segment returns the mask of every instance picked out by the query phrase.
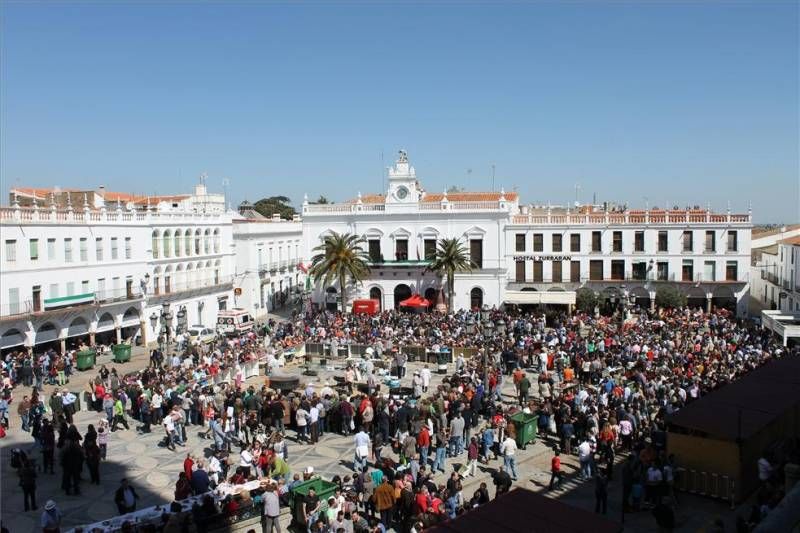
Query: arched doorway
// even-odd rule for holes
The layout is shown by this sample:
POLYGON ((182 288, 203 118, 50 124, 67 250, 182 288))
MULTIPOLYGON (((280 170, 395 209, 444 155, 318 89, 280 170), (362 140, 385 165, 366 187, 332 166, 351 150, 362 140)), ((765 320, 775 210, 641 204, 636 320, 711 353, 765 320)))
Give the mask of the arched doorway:
POLYGON ((51 347, 58 349, 60 349, 59 335, 60 335, 60 329, 55 326, 52 322, 48 322, 39 327, 36 332, 34 344, 35 344, 37 348, 43 349, 51 347))
POLYGON ((412 296, 412 290, 408 285, 404 284, 398 284, 394 289, 394 308, 398 310, 400 302, 409 298, 412 296))
MULTIPOLYGON (((337 309, 337 289, 334 287, 329 287, 326 289, 325 300, 325 306, 327 310, 335 312, 337 309)), ((273 285, 273 292, 274 290, 274 283, 273 285)))
POLYGON ((108 345, 116 343, 115 324, 114 319, 110 313, 105 313, 99 317, 95 331, 95 343, 108 345))
POLYGON ((704 290, 698 287, 693 287, 688 290, 687 295, 687 306, 692 309, 698 308, 705 312, 706 308, 706 296, 704 290))
POLYGON ((12 328, 3 333, 0 337, 0 350, 13 350, 24 349, 25 335, 17 329, 12 328))
POLYGON ((78 348, 83 344, 89 345, 89 325, 85 319, 81 317, 77 317, 69 324, 66 335, 68 348, 78 348))
POLYGON ((730 287, 725 286, 721 286, 714 289, 712 300, 712 307, 715 309, 726 309, 732 312, 736 313, 736 306, 737 302, 733 292, 730 287))
POLYGON ((472 310, 481 309, 483 305, 483 290, 478 287, 474 287, 470 292, 470 307, 472 310))
POLYGON ((369 292, 369 299, 378 301, 378 307, 379 311, 383 311, 383 301, 381 289, 378 287, 372 287, 369 292))
POLYGON ((135 307, 130 307, 124 313, 121 324, 121 336, 123 341, 137 338, 140 334, 140 330, 141 328, 139 311, 135 307))
POLYGON ((428 310, 432 309, 436 305, 437 295, 437 291, 434 287, 430 287, 425 290, 424 296, 430 303, 428 310))

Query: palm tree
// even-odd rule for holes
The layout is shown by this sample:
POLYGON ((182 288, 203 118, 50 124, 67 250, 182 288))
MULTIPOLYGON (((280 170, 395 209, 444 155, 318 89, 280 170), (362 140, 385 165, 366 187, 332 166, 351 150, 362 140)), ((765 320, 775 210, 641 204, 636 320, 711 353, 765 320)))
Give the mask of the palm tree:
POLYGON ((465 247, 458 238, 446 238, 439 241, 437 248, 435 257, 427 268, 427 270, 437 273, 440 277, 446 277, 448 293, 448 307, 452 312, 454 285, 454 279, 456 272, 471 272, 472 268, 472 264, 465 247))
POLYGON ((346 311, 347 297, 346 289, 348 280, 358 284, 369 275, 368 255, 361 246, 366 242, 364 238, 353 234, 332 232, 330 235, 326 236, 321 244, 313 249, 317 254, 313 257, 309 273, 316 282, 322 279, 324 288, 330 286, 334 280, 338 281, 341 292, 342 304, 342 312, 346 311))

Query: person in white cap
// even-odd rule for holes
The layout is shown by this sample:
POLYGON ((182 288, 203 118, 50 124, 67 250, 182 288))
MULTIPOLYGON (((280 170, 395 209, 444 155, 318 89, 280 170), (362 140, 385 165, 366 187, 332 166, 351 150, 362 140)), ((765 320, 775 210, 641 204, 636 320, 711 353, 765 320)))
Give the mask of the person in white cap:
POLYGON ((58 533, 60 530, 62 515, 54 500, 48 500, 45 505, 41 518, 40 524, 42 528, 43 533, 58 533))

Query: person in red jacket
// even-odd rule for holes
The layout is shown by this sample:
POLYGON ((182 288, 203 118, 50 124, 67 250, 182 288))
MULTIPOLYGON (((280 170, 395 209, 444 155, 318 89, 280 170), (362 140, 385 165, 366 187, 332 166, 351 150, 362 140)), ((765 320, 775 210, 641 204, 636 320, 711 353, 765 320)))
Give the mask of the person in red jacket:
POLYGON ((191 481, 194 462, 189 452, 187 455, 184 461, 183 466, 184 471, 187 481, 191 481))
POLYGON ((417 437, 417 443, 420 459, 420 464, 423 466, 427 466, 428 454, 431 442, 429 430, 427 425, 423 425, 417 437))
POLYGON ((562 480, 561 463, 559 450, 556 450, 551 460, 551 479, 549 485, 548 490, 552 490, 555 486, 556 487, 560 488, 562 480))

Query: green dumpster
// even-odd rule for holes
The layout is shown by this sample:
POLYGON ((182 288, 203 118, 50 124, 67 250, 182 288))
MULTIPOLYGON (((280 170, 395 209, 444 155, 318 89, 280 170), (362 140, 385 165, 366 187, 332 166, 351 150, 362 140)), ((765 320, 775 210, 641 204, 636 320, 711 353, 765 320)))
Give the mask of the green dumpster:
POLYGON ((114 362, 120 363, 130 361, 131 357, 131 344, 118 344, 113 346, 112 345, 113 358, 114 362))
POLYGON ((77 362, 77 369, 82 371, 91 368, 95 365, 96 357, 96 351, 91 349, 78 352, 76 356, 77 362))
POLYGON ((516 441, 518 448, 525 449, 526 445, 535 442, 537 434, 537 416, 533 414, 527 414, 523 412, 518 412, 509 418, 514 425, 516 430, 516 441))
POLYGON ((327 502, 328 498, 334 495, 338 485, 332 482, 323 480, 319 478, 315 478, 299 484, 290 491, 290 499, 289 503, 292 514, 292 520, 295 524, 306 525, 304 517, 303 506, 310 489, 313 488, 321 504, 320 511, 325 512, 328 508, 327 502))

